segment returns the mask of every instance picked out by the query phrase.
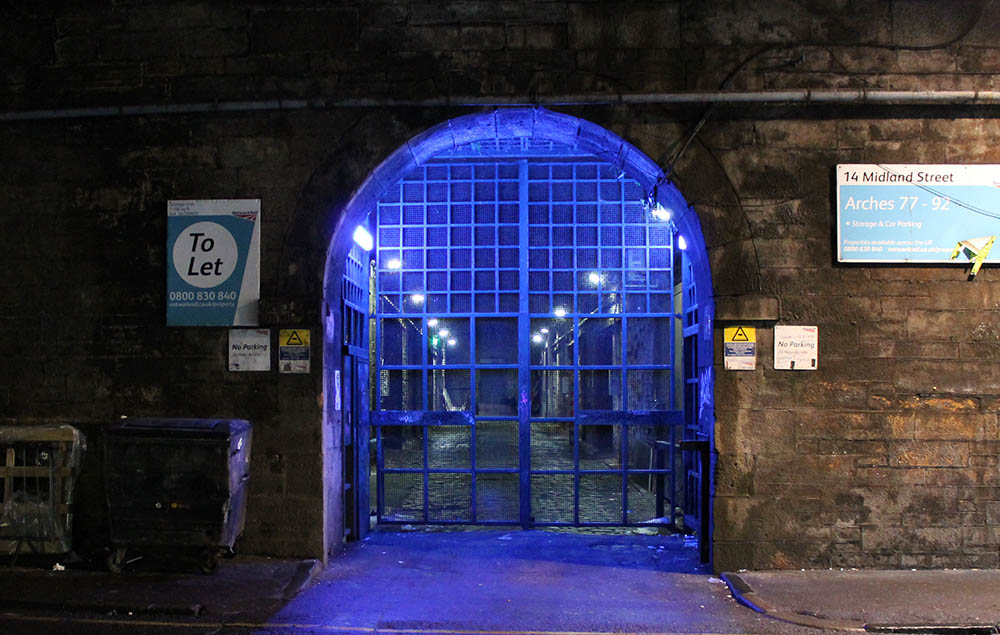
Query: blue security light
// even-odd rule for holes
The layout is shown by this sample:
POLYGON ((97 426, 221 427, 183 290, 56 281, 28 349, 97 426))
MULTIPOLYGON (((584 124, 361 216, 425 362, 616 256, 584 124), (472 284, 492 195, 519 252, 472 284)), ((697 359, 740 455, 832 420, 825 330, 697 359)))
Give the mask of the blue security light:
POLYGON ((374 244, 372 235, 362 226, 358 226, 355 230, 353 236, 353 240, 365 251, 372 251, 374 244))
POLYGON ((686 250, 687 246, 686 240, 685 240, 684 236, 678 234, 677 238, 677 242, 679 249, 684 250, 686 250))

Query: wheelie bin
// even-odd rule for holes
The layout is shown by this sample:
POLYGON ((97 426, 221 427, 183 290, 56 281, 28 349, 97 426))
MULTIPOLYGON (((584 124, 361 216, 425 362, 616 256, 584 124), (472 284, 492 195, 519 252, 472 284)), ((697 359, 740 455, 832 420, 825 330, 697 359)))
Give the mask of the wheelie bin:
POLYGON ((201 570, 206 573, 215 572, 222 555, 233 554, 236 540, 243 533, 249 476, 252 427, 248 421, 236 419, 158 418, 124 418, 110 426, 105 436, 105 477, 110 535, 110 552, 105 561, 110 571, 119 572, 128 561, 129 552, 173 552, 182 557, 195 557, 201 570))

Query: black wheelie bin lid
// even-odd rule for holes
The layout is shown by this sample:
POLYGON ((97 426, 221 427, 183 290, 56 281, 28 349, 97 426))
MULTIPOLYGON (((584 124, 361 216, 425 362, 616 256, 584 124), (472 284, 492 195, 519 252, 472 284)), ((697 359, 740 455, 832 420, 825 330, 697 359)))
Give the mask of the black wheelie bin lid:
POLYGON ((108 430, 109 434, 129 436, 216 438, 231 438, 245 432, 251 428, 251 424, 247 420, 236 419, 189 418, 123 418, 111 424, 108 430))

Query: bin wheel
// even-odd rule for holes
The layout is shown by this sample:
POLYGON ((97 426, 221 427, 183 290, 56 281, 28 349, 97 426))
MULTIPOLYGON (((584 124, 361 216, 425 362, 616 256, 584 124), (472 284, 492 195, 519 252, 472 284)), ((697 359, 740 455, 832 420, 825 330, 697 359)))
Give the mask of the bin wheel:
POLYGON ((240 547, 242 539, 242 535, 234 540, 232 546, 224 548, 222 551, 222 557, 229 559, 235 558, 240 552, 240 547))
POLYGON ((217 570, 220 564, 220 556, 217 551, 206 549, 201 552, 198 559, 199 569, 206 574, 212 574, 217 570))
POLYGON ((113 548, 107 557, 105 561, 107 568, 111 573, 118 574, 122 572, 125 560, 126 550, 125 548, 113 548))

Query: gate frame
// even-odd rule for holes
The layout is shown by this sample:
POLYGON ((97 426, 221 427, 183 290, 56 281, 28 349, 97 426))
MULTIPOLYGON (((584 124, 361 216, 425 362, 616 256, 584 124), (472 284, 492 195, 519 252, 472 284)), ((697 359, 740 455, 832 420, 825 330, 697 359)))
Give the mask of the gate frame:
MULTIPOLYGON (((686 243, 686 254, 692 265, 698 309, 697 350, 700 400, 697 406, 700 428, 708 432, 711 463, 704 471, 710 475, 709 496, 714 494, 714 362, 713 333, 715 307, 708 250, 697 214, 663 170, 640 150, 611 131, 584 119, 538 107, 497 108, 452 118, 419 133, 394 151, 376 167, 353 193, 340 214, 326 254, 324 289, 324 386, 333 387, 341 372, 340 335, 335 317, 340 311, 331 310, 331 300, 338 300, 340 281, 355 227, 364 221, 389 186, 397 182, 414 169, 442 152, 473 142, 514 137, 528 137, 576 147, 610 163, 635 180, 649 193, 650 201, 671 211, 674 224, 686 243)), ((709 504, 708 533, 711 537, 714 523, 713 505, 709 504)), ((332 409, 333 394, 323 400, 325 411, 332 409)), ((324 420, 331 420, 329 412, 324 412, 324 420)))

